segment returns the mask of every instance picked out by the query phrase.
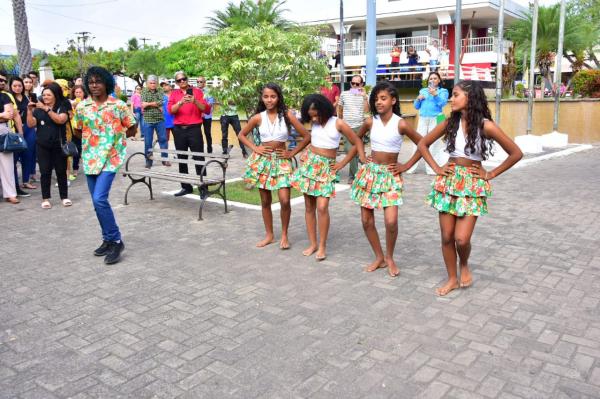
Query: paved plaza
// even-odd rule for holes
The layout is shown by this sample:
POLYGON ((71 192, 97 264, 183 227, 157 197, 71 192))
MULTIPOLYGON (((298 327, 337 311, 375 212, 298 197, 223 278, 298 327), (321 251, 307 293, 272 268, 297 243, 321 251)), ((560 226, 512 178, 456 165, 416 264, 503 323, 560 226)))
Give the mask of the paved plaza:
MULTIPOLYGON (((123 262, 109 267, 91 253, 100 242, 99 229, 83 179, 75 181, 70 190, 73 208, 59 206, 57 189, 53 187, 54 209, 42 210, 39 190, 18 205, 0 204, 2 235, 0 247, 0 398, 36 399, 55 398, 219 398, 600 398, 600 147, 516 169, 494 180, 489 216, 480 218, 474 234, 471 260, 475 285, 438 299, 433 288, 446 278, 440 250, 437 214, 423 203, 432 177, 420 174, 405 176, 405 202, 400 211, 396 257, 402 275, 392 280, 383 269, 371 274, 361 271, 372 256, 360 223, 360 208, 352 203, 346 190, 331 202, 332 218, 327 260, 319 263, 300 254, 307 243, 302 205, 293 206, 290 234, 292 249, 281 252, 276 244, 259 250, 253 246, 264 232, 260 212, 238 208, 225 215, 221 204, 207 203, 203 221, 196 221, 198 202, 160 194, 178 188, 174 183, 156 182, 155 201, 150 201, 144 185, 133 188, 128 206, 121 205, 127 180, 119 175, 111 197, 126 245, 123 262)), ((241 175, 242 163, 237 147, 228 176, 241 175)), ((382 212, 377 213, 378 229, 383 233, 382 212)))

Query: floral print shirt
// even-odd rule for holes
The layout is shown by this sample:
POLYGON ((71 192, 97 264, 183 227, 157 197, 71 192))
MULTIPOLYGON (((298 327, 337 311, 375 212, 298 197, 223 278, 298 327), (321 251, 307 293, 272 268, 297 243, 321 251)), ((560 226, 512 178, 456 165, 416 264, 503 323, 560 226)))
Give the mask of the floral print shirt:
POLYGON ((117 172, 124 161, 126 156, 126 130, 135 125, 136 121, 131 111, 123 101, 108 96, 105 103, 98 105, 90 98, 84 100, 77 105, 74 118, 76 128, 82 130, 82 157, 85 175, 97 175, 103 172, 117 172))

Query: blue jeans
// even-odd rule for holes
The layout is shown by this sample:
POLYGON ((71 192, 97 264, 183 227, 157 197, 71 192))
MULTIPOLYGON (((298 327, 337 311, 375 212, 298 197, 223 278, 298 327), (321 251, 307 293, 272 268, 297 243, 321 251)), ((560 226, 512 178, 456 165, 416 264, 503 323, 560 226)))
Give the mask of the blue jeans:
POLYGON ((27 145, 27 150, 14 153, 14 167, 15 181, 18 187, 18 181, 17 162, 21 162, 22 172, 22 183, 28 183, 31 175, 35 173, 36 161, 36 131, 34 128, 30 128, 25 125, 23 127, 24 134, 23 135, 27 145))
POLYGON ((437 60, 430 60, 430 70, 431 72, 436 71, 439 64, 439 61, 437 60))
POLYGON ((111 187, 115 176, 115 172, 102 172, 98 175, 87 175, 87 182, 96 214, 101 227, 103 240, 113 242, 121 240, 121 235, 118 227, 110 204, 108 200, 111 187))
MULTIPOLYGON (((141 128, 144 139, 144 143, 145 153, 147 155, 152 153, 154 131, 156 131, 160 148, 163 149, 168 149, 168 144, 166 134, 166 130, 164 121, 159 122, 155 123, 148 123, 142 120, 141 128)), ((168 153, 161 153, 161 157, 166 158, 168 157, 168 153)), ((151 166, 152 162, 150 159, 149 163, 151 166)))
POLYGON ((136 125, 139 125, 141 128, 142 118, 142 109, 140 108, 134 108, 134 115, 136 119, 136 125))

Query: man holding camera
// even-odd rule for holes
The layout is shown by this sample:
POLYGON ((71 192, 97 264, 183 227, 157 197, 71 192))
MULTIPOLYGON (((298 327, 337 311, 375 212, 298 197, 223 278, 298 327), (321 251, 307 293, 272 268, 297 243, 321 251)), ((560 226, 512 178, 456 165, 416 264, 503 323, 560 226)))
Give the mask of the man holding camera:
MULTIPOLYGON (((204 98, 202 91, 189 85, 187 75, 182 71, 175 73, 175 81, 179 88, 172 91, 170 95, 167 108, 169 113, 174 116, 174 126, 173 130, 174 140, 176 150, 185 151, 190 150, 194 152, 204 152, 204 143, 201 128, 203 122, 202 113, 210 113, 211 107, 204 98)), ((174 196, 181 196, 192 193, 193 189, 190 183, 181 183, 182 189, 174 196)), ((179 173, 188 174, 188 167, 186 163, 179 163, 179 173)), ((202 165, 195 165, 196 173, 200 176, 202 169, 202 165)), ((188 155, 178 154, 178 159, 187 159, 188 155)), ((194 161, 203 161, 204 157, 194 157, 194 161)), ((201 191, 201 196, 204 197, 205 192, 201 191)))

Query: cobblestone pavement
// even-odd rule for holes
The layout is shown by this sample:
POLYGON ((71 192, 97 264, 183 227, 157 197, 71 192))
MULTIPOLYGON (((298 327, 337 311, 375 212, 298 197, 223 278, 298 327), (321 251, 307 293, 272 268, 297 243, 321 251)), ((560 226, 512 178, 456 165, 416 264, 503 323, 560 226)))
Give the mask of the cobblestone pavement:
MULTIPOLYGON (((600 147, 589 151, 510 171, 495 181, 489 216, 480 219, 473 238, 474 286, 437 299, 432 290, 445 276, 439 245, 437 215, 423 204, 431 179, 423 174, 407 176, 405 205, 400 209, 397 257, 402 276, 391 280, 383 270, 367 274, 361 270, 372 256, 361 227, 359 210, 343 192, 331 204, 332 223, 327 260, 320 263, 299 253, 306 244, 302 204, 293 208, 291 228, 292 249, 283 252, 274 245, 260 250, 253 247, 264 231, 259 212, 235 208, 225 216, 220 204, 208 203, 203 223, 196 220, 197 202, 158 194, 153 202, 140 185, 133 190, 129 207, 121 204, 127 180, 119 176, 111 196, 127 247, 123 261, 109 268, 91 254, 100 241, 99 230, 82 178, 70 188, 74 206, 67 210, 56 203, 51 211, 40 210, 40 191, 17 206, 1 203, 2 238, 0 249, 0 398, 417 398, 600 398, 600 174, 600 147)), ((157 191, 177 189, 172 183, 156 183, 157 191)), ((241 172, 241 160, 232 164, 231 178, 241 172)), ((380 233, 384 230, 380 211, 376 217, 380 233)))

